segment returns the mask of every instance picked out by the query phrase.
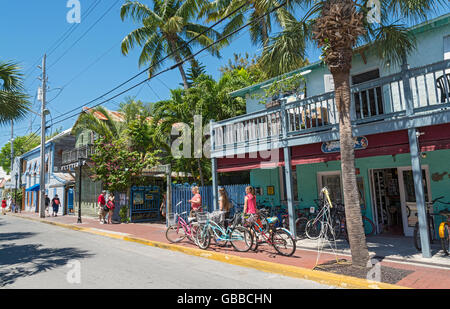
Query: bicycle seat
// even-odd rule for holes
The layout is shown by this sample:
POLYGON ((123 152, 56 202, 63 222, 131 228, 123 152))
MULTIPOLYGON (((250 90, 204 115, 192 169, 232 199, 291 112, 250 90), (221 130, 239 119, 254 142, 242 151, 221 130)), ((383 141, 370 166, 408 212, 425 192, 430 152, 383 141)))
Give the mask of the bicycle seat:
POLYGON ((196 221, 196 217, 188 217, 188 223, 195 221, 196 221))

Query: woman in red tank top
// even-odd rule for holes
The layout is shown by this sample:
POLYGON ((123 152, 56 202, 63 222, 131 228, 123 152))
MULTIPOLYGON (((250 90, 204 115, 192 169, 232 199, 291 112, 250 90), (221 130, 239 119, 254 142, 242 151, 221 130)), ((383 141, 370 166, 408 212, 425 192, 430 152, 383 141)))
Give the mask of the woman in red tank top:
POLYGON ((256 200, 256 196, 255 196, 253 187, 249 186, 247 188, 246 186, 246 191, 247 195, 245 196, 244 207, 244 213, 249 214, 255 214, 257 213, 256 200))

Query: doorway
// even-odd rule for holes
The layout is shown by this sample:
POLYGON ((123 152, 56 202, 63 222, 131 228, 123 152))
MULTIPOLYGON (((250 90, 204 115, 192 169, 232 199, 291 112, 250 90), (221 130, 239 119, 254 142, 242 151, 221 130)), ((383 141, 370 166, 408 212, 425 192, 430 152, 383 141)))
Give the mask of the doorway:
POLYGON ((377 169, 371 171, 372 185, 373 198, 375 214, 374 217, 374 222, 377 230, 377 234, 398 235, 403 235, 402 207, 400 189, 399 177, 397 168, 387 168, 385 169, 377 169))
MULTIPOLYGON (((374 222, 376 226, 377 234, 396 235, 413 236, 414 228, 417 221, 417 208, 413 176, 411 167, 399 167, 395 168, 375 169, 371 171, 372 198, 374 207, 374 222)), ((430 183, 429 178, 428 167, 422 166, 422 175, 424 182, 425 201, 429 202, 431 198, 430 183)))
MULTIPOLYGON (((403 220, 404 232, 405 236, 413 236, 414 228, 415 225, 418 220, 416 199, 413 175, 411 167, 402 167, 398 168, 399 176, 401 199, 402 206, 403 220)), ((425 201, 426 203, 431 201, 431 195, 429 175, 428 168, 427 166, 422 166, 422 176, 424 188, 425 201)))

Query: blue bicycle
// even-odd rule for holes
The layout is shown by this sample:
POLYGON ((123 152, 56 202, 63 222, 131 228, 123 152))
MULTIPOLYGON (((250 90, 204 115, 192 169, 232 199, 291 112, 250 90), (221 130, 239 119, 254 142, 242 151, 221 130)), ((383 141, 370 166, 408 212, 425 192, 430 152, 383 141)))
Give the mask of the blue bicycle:
POLYGON ((249 230, 242 226, 236 225, 237 217, 241 215, 237 212, 232 220, 228 220, 224 218, 224 212, 217 211, 212 213, 197 213, 197 221, 200 225, 195 236, 196 238, 196 243, 199 248, 206 250, 210 245, 212 237, 217 245, 222 247, 224 247, 229 241, 236 251, 243 252, 249 251, 253 244, 253 238, 249 230), (226 220, 229 223, 226 229, 220 224, 226 220))

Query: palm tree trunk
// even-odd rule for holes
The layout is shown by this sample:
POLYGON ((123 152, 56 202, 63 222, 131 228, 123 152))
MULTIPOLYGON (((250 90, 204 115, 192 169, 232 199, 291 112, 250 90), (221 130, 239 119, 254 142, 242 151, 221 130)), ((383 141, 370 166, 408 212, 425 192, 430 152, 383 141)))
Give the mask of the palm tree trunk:
POLYGON ((183 67, 181 63, 182 61, 182 59, 179 53, 180 52, 175 52, 177 50, 175 43, 173 41, 169 40, 170 48, 172 53, 175 51, 174 57, 176 62, 179 63, 178 68, 180 72, 183 82, 184 88, 185 90, 189 88, 189 84, 188 84, 186 75, 183 67))
POLYGON ((201 162, 200 158, 197 158, 198 167, 199 171, 199 174, 201 182, 201 186, 203 187, 204 185, 203 170, 202 172, 201 162))
POLYGON ((348 234, 352 257, 352 264, 361 267, 366 267, 369 259, 369 255, 363 225, 358 192, 355 170, 354 141, 352 134, 350 106, 351 104, 350 89, 349 84, 350 74, 349 70, 333 74, 335 85, 335 99, 339 114, 340 149, 341 157, 341 165, 343 181, 343 186, 345 206, 345 210, 348 234))

